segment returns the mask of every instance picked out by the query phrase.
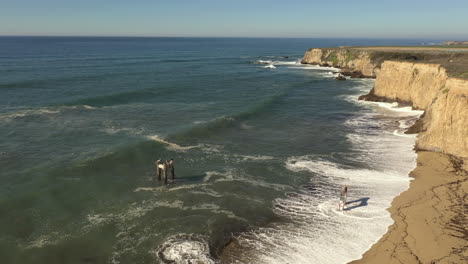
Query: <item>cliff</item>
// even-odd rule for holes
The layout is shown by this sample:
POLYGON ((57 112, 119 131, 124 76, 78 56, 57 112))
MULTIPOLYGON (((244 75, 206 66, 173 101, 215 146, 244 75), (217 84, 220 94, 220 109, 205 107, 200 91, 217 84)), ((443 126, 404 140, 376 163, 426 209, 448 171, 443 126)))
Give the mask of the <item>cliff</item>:
POLYGON ((357 77, 368 77, 373 78, 377 75, 379 68, 377 64, 371 61, 371 53, 350 48, 331 48, 329 49, 310 49, 304 56, 302 62, 304 64, 313 64, 325 66, 331 66, 345 69, 350 71, 354 71, 363 75, 357 77))
POLYGON ((415 109, 426 109, 436 97, 438 92, 447 82, 448 76, 445 69, 439 65, 435 64, 413 63, 406 62, 386 61, 381 66, 380 74, 376 80, 373 95, 379 97, 383 97, 390 101, 394 101, 411 103, 415 109))
POLYGON ((445 42, 441 43, 444 45, 468 45, 468 41, 447 41, 445 42))
POLYGON ((410 174, 416 179, 411 182, 410 189, 395 198, 389 210, 395 223, 389 227, 387 233, 363 255, 362 259, 352 262, 352 264, 369 263, 463 263, 467 261, 466 229, 467 221, 465 214, 465 195, 468 189, 468 49, 457 48, 457 50, 419 47, 357 47, 347 48, 311 49, 305 55, 302 63, 308 63, 341 68, 349 75, 356 77, 371 77, 376 79, 374 88, 366 95, 362 95, 359 99, 373 101, 399 102, 425 111, 423 115, 406 133, 419 133, 417 139, 415 148, 418 152, 417 168, 410 174))
POLYGON ((445 153, 468 159, 468 80, 457 79, 453 78, 449 78, 439 88, 438 94, 433 98, 435 99, 427 108, 426 114, 423 119, 423 127, 416 144, 417 149, 427 150, 445 153))
POLYGON ((379 74, 382 64, 386 61, 391 61, 432 64, 437 64, 444 68, 448 76, 468 79, 468 46, 464 47, 436 46, 426 46, 422 47, 351 47, 329 48, 321 48, 309 49, 305 54, 302 61, 303 64, 313 64, 325 66, 331 66, 343 69, 345 74, 355 77, 359 77, 376 78, 379 74))
POLYGON ((359 98, 366 100, 379 101, 396 101, 410 104, 415 108, 425 110, 425 115, 417 124, 418 128, 413 128, 412 132, 420 132, 416 145, 416 149, 440 152, 468 159, 468 80, 448 77, 445 67, 435 64, 416 63, 388 61, 382 63, 380 72, 376 80, 374 89, 367 95, 359 98))
POLYGON ((412 127, 408 132, 419 133, 416 145, 416 150, 425 150, 439 152, 468 159, 468 81, 466 77, 468 72, 468 52, 454 51, 450 49, 415 47, 341 47, 335 48, 309 49, 304 56, 302 63, 336 67, 341 68, 343 73, 355 77, 365 77, 376 78, 375 87, 366 95, 359 97, 364 100, 375 101, 399 102, 417 109, 426 110, 423 118, 412 127))

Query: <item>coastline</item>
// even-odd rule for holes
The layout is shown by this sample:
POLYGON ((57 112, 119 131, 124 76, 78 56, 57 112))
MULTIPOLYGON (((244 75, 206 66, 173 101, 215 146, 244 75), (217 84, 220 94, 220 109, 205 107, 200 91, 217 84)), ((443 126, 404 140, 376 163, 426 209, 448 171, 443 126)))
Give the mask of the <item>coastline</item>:
POLYGON ((417 166, 409 175, 414 178, 411 182, 408 190, 402 193, 393 200, 392 206, 388 209, 394 222, 388 229, 387 233, 364 254, 361 259, 350 262, 350 264, 373 263, 460 263, 468 261, 467 251, 468 247, 466 243, 468 236, 466 230, 466 216, 464 216, 464 196, 468 191, 468 165, 467 161, 437 152, 418 151, 417 166))
MULTIPOLYGON (((372 58, 380 64, 374 63, 368 54, 360 53, 360 57, 356 58, 340 51, 322 52, 317 48, 307 52, 302 62, 320 67, 335 67, 341 69, 341 73, 352 78, 365 78, 376 79, 374 88, 367 94, 361 96, 359 100, 390 103, 396 102, 401 106, 408 106, 414 110, 421 110, 425 112, 413 126, 404 128, 406 134, 417 134, 414 150, 406 150, 417 157, 415 166, 408 169, 405 174, 410 182, 406 189, 392 197, 387 206, 391 222, 384 225, 385 231, 367 243, 368 247, 363 249, 358 254, 341 262, 346 263, 463 263, 468 261, 466 242, 468 238, 466 227, 467 221, 464 216, 464 195, 468 190, 467 176, 468 166, 468 157, 466 137, 468 130, 464 126, 467 122, 467 80, 453 76, 447 69, 440 65, 426 62, 390 61, 372 58)), ((245 249, 239 241, 234 240, 227 244, 220 259, 222 263, 231 263, 240 255, 245 255, 245 249)), ((381 192, 388 186, 381 185, 381 192)), ((313 248, 300 247, 309 250, 313 248)))
POLYGON ((376 78, 376 84, 368 94, 360 96, 360 100, 380 102, 397 102, 409 105, 414 109, 424 110, 424 114, 405 133, 410 134, 418 134, 415 149, 417 156, 417 166, 408 175, 413 178, 408 189, 394 198, 389 211, 394 222, 388 227, 387 232, 358 259, 348 263, 463 263, 468 262, 468 237, 466 211, 466 194, 468 190, 468 126, 468 53, 462 51, 456 55, 446 53, 441 49, 435 50, 433 54, 424 51, 424 56, 418 52, 425 49, 388 48, 341 47, 337 48, 309 49, 304 56, 302 63, 319 65, 336 66, 343 69, 342 74, 356 78, 376 78))
MULTIPOLYGON (((364 105, 371 113, 363 113, 356 119, 348 120, 357 132, 348 136, 357 149, 361 149, 373 157, 375 166, 380 165, 375 170, 359 169, 340 169, 309 160, 299 160, 297 167, 305 166, 299 170, 304 170, 313 173, 323 173, 345 178, 345 182, 339 181, 338 185, 346 183, 355 188, 350 200, 359 200, 368 195, 372 200, 370 204, 365 206, 368 210, 347 211, 342 214, 337 214, 334 206, 330 206, 329 201, 334 205, 335 197, 320 202, 318 206, 313 203, 307 203, 307 209, 303 209, 302 213, 318 209, 319 213, 325 216, 328 224, 352 228, 343 234, 347 239, 340 242, 341 251, 334 247, 325 248, 302 241, 289 255, 277 256, 281 248, 276 248, 273 254, 270 249, 265 251, 269 257, 270 253, 276 257, 268 259, 268 261, 256 259, 255 251, 249 246, 258 247, 257 243, 245 245, 246 241, 243 236, 234 236, 225 244, 221 253, 217 258, 222 263, 291 263, 309 263, 309 259, 314 259, 318 263, 347 263, 361 257, 375 242, 387 232, 387 228, 394 222, 388 210, 393 199, 409 188, 410 180, 407 175, 416 167, 416 154, 412 151, 415 141, 415 135, 405 135, 404 132, 423 111, 415 111, 404 105, 395 106, 395 104, 374 102, 358 101, 358 96, 369 91, 373 86, 366 85, 364 90, 362 85, 356 89, 358 93, 348 97, 344 100, 360 105, 364 105), (386 120, 386 129, 371 135, 364 131, 376 121, 386 120), (383 158, 380 149, 385 146, 376 147, 376 142, 389 142, 389 140, 393 142, 391 151, 383 158), (359 236, 353 230, 364 228, 368 230, 367 235, 359 236), (394 181, 399 181, 401 185, 396 192, 389 190, 393 187, 394 181), (318 256, 316 252, 329 252, 320 255, 331 256, 332 250, 339 258, 318 256), (374 185, 365 191, 357 194, 356 189, 361 190, 365 187, 359 184, 374 185), (388 191, 393 192, 382 201, 380 196, 388 191), (332 223, 337 215, 343 222, 332 223), (379 190, 382 183, 386 184, 387 190, 379 190), (306 258, 297 258, 297 252, 306 258), (412 160, 406 166, 402 164, 409 160, 412 160), (307 253, 302 250, 315 249, 307 253), (390 164, 400 164, 398 168, 390 164), (396 156, 389 153, 399 153, 396 156), (385 224, 379 223, 384 219, 385 224), (362 136, 358 131, 363 131, 362 136), (372 115, 376 118, 368 118, 372 115), (389 159, 395 161, 389 163, 389 159), (368 153, 371 148, 372 154, 368 153)), ((298 240, 302 237, 292 237, 282 232, 278 241, 284 242, 298 240)), ((337 243, 333 239, 329 241, 323 237, 313 237, 322 244, 331 245, 337 243)), ((259 228, 265 231, 279 226, 275 223, 259 228)), ((368 80, 368 84, 374 84, 375 80, 368 80)), ((303 229, 295 234, 305 234, 303 229)), ((277 243, 265 243, 269 246, 275 245, 277 243)), ((330 232, 340 235, 335 229, 330 232)), ((289 233, 294 233, 292 229, 287 228, 289 233)), ((306 215, 315 219, 318 216, 306 215)), ((358 232, 363 235, 367 232, 358 232)), ((268 247, 258 246, 263 249, 268 247)), ((270 242, 275 239, 269 238, 270 242)))

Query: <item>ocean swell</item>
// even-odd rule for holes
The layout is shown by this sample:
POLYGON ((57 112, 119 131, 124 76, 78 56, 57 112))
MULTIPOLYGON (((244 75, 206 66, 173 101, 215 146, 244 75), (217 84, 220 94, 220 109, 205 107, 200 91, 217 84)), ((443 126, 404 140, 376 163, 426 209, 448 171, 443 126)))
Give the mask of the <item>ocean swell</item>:
POLYGON ((246 129, 242 122, 252 119, 257 118, 263 114, 266 113, 273 107, 281 102, 282 98, 286 96, 287 92, 281 92, 262 101, 245 111, 229 116, 224 116, 208 122, 199 124, 183 132, 169 136, 168 141, 175 141, 185 143, 191 142, 217 134, 224 130, 236 128, 241 129, 246 129))

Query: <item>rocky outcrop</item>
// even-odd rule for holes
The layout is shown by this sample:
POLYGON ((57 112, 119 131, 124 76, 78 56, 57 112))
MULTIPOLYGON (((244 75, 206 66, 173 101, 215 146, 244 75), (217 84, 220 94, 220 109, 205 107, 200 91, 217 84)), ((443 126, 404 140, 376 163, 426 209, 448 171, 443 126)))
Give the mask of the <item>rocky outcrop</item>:
POLYGON ((309 49, 304 56, 302 62, 304 64, 311 64, 344 68, 343 74, 349 76, 375 78, 379 70, 378 65, 371 60, 371 53, 366 51, 362 51, 354 49, 342 48, 331 48, 327 49, 309 49))
POLYGON ((334 79, 339 80, 343 81, 347 79, 341 74, 340 74, 334 79))

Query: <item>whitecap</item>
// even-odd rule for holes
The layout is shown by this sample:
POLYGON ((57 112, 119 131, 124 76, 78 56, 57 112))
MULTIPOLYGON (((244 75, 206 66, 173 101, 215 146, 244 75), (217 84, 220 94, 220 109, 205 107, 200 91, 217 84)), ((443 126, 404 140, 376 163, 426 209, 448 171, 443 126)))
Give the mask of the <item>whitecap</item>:
POLYGON ((186 146, 181 146, 175 143, 170 142, 156 135, 152 135, 154 136, 148 136, 146 137, 147 139, 162 143, 163 144, 165 144, 167 149, 170 150, 174 151, 183 152, 196 148, 200 148, 201 146, 202 145, 186 146))
POLYGON ((204 263, 208 264, 213 263, 217 263, 210 257, 210 249, 207 241, 205 237, 199 235, 191 234, 179 234, 167 238, 159 247, 159 248, 153 251, 154 254, 163 261, 166 262, 186 264, 193 263, 204 263))

